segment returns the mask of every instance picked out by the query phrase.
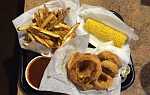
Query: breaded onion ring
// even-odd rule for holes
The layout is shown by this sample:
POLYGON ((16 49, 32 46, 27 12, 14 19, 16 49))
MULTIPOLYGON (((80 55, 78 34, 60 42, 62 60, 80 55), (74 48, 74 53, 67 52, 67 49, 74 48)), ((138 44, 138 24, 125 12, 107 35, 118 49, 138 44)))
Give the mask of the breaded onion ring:
POLYGON ((116 54, 113 53, 109 51, 104 51, 102 52, 97 55, 101 61, 106 60, 112 61, 113 63, 117 64, 118 67, 121 67, 121 62, 116 54))
POLYGON ((118 66, 111 61, 107 60, 106 60, 102 62, 102 72, 103 72, 111 76, 112 78, 116 76, 115 75, 118 73, 119 68, 118 70, 118 66))
POLYGON ((94 85, 96 86, 94 86, 96 90, 105 90, 112 86, 112 83, 113 79, 108 75, 102 72, 103 73, 99 76, 98 80, 94 81, 94 85))
POLYGON ((101 63, 98 57, 95 55, 87 53, 76 53, 72 55, 67 65, 67 70, 68 78, 81 90, 89 90, 94 88, 93 85, 93 81, 97 80, 100 75, 102 71, 101 67, 101 63))

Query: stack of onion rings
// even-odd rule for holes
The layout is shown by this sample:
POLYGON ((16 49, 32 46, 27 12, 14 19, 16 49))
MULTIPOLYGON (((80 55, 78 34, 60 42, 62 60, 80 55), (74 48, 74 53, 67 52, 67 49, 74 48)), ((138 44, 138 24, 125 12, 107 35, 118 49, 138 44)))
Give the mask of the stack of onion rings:
POLYGON ((69 62, 68 62, 66 67, 67 69, 68 78, 69 78, 71 82, 75 84, 77 88, 79 88, 81 90, 90 90, 94 89, 99 90, 103 90, 107 89, 112 86, 113 79, 118 72, 119 69, 121 65, 121 61, 119 60, 118 56, 108 51, 104 51, 96 55, 88 53, 80 53, 78 52, 73 54, 70 58, 69 62))

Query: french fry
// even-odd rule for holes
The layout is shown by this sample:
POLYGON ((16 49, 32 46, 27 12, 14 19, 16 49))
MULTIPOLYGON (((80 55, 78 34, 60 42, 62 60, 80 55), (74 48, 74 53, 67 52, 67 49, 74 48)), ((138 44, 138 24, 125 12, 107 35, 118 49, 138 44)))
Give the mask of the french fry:
POLYGON ((54 42, 50 40, 44 39, 45 41, 49 46, 49 47, 54 48, 56 47, 54 42))
POLYGON ((78 23, 74 25, 71 29, 65 36, 63 39, 64 40, 66 40, 74 31, 75 33, 75 31, 78 27, 80 24, 78 23))
POLYGON ((38 12, 40 18, 43 23, 44 20, 44 9, 39 9, 38 12))
POLYGON ((46 29, 48 30, 52 30, 54 26, 57 22, 57 20, 52 20, 51 22, 46 25, 46 29))
POLYGON ((48 44, 43 40, 45 39, 42 39, 36 35, 34 34, 32 34, 36 41, 45 46, 49 48, 50 48, 48 44))
MULTIPOLYGON (((34 19, 36 24, 38 25, 36 26, 41 26, 42 22, 38 13, 34 13, 33 18, 34 19)), ((33 21, 33 20, 32 19, 32 21, 33 21)))
POLYGON ((62 42, 61 46, 62 46, 68 42, 75 37, 76 33, 75 35, 75 32, 73 32, 69 35, 71 36, 69 36, 64 40, 62 42))
POLYGON ((27 43, 30 43, 32 41, 28 35, 28 33, 26 33, 24 37, 24 41, 27 43))
POLYGON ((46 19, 44 21, 41 26, 41 28, 44 28, 52 19, 57 20, 56 16, 54 14, 50 13, 46 19))
POLYGON ((38 23, 36 24, 40 27, 44 21, 45 19, 48 15, 49 14, 48 9, 45 4, 44 7, 45 8, 37 9, 39 10, 35 13, 34 13, 32 21, 38 23))
POLYGON ((28 33, 29 38, 33 41, 35 41, 35 40, 32 34, 30 33, 28 33))
POLYGON ((69 31, 64 30, 66 31, 63 30, 59 30, 61 31, 53 31, 54 33, 60 35, 60 39, 63 40, 63 39, 68 32, 69 31))
MULTIPOLYGON (((56 44, 52 41, 50 39, 44 39, 44 38, 39 37, 39 35, 36 35, 36 34, 27 33, 30 34, 30 36, 32 36, 32 39, 35 40, 41 44, 43 44, 45 46, 49 48, 54 48, 54 44, 56 44)), ((41 35, 40 36, 41 36, 41 35)))
POLYGON ((18 31, 24 31, 25 32, 30 26, 30 24, 24 24, 26 25, 22 25, 17 28, 18 31))
POLYGON ((44 4, 44 9, 46 14, 47 12, 47 15, 49 11, 47 7, 46 8, 46 4, 44 4))
POLYGON ((68 30, 72 29, 71 28, 70 26, 63 23, 60 23, 56 25, 53 27, 57 29, 62 28, 68 30))
POLYGON ((44 34, 40 32, 38 32, 38 30, 31 27, 27 29, 27 33, 30 33, 31 35, 34 34, 38 36, 43 39, 50 39, 50 36, 44 34))
POLYGON ((39 31, 35 29, 31 27, 31 28, 28 29, 28 32, 32 34, 34 34, 38 36, 43 39, 50 39, 51 37, 43 33, 39 32, 37 32, 39 31))
POLYGON ((36 35, 43 39, 51 39, 51 37, 42 33, 33 32, 29 32, 36 35))
POLYGON ((50 31, 40 28, 36 26, 31 26, 32 28, 38 30, 38 32, 51 36, 55 38, 60 38, 60 35, 58 35, 50 31))

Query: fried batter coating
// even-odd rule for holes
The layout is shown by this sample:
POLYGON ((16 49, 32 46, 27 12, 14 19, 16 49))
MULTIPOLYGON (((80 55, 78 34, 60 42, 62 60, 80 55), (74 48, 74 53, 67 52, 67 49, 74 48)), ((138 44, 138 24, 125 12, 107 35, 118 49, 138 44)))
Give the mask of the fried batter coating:
POLYGON ((94 81, 95 86, 94 86, 96 90, 105 90, 112 86, 112 83, 113 79, 111 78, 112 77, 104 73, 103 73, 99 76, 98 80, 94 81))
POLYGON ((121 62, 118 57, 118 56, 113 53, 109 51, 104 51, 102 52, 97 55, 101 61, 106 60, 112 61, 113 63, 117 64, 118 67, 121 67, 121 62))
POLYGON ((118 72, 119 69, 117 65, 111 61, 107 60, 106 60, 102 62, 102 72, 103 72, 111 76, 112 78, 115 77, 115 76, 118 72))
POLYGON ((83 53, 85 54, 81 53, 77 52, 78 53, 73 54, 70 59, 67 65, 67 69, 68 77, 80 90, 89 90, 94 88, 93 85, 93 81, 97 80, 100 75, 102 71, 101 67, 101 63, 99 59, 98 59, 96 55, 91 54, 87 53, 83 53))

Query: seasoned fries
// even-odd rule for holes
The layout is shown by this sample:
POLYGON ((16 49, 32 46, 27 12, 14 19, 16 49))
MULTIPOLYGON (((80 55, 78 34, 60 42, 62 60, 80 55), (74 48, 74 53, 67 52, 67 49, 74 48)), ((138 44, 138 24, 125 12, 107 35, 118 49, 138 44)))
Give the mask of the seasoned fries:
POLYGON ((28 37, 33 41, 35 41, 35 40, 32 34, 30 33, 28 33, 28 37))
MULTIPOLYGON (((38 10, 33 16, 32 23, 30 24, 23 25, 18 27, 17 30, 20 31, 26 32, 25 38, 24 40, 28 43, 32 42, 30 41, 35 41, 43 45, 48 48, 57 48, 63 45, 70 40, 75 37, 75 31, 79 25, 80 24, 76 24, 72 27, 64 23, 64 19, 67 15, 69 11, 69 8, 65 9, 60 8, 60 9, 53 11, 49 11, 45 4, 44 7, 45 8, 38 9, 38 10)), ((26 43, 25 45, 27 45, 26 43)))
MULTIPOLYGON (((41 28, 46 28, 46 25, 48 25, 49 23, 51 23, 51 25, 53 25, 56 22, 57 19, 56 16, 54 14, 49 14, 48 17, 43 22, 41 26, 41 28), (51 21, 51 22, 50 22, 51 21)), ((51 26, 52 27, 52 26, 51 26)), ((47 28, 48 28, 48 27, 47 28)))
POLYGON ((38 36, 34 34, 33 35, 33 36, 37 42, 41 43, 42 44, 47 47, 49 47, 49 45, 43 40, 45 39, 42 39, 38 36))
POLYGON ((75 24, 65 36, 63 39, 64 40, 66 40, 74 31, 75 33, 75 31, 79 25, 79 23, 78 23, 76 24, 75 24))
POLYGON ((37 30, 37 32, 40 32, 49 36, 51 36, 55 38, 59 38, 60 36, 54 33, 44 29, 40 28, 36 26, 31 26, 32 28, 37 30))
POLYGON ((54 29, 58 30, 56 29, 60 30, 58 29, 63 30, 70 30, 71 28, 71 27, 63 23, 59 23, 59 24, 54 26, 54 29))

